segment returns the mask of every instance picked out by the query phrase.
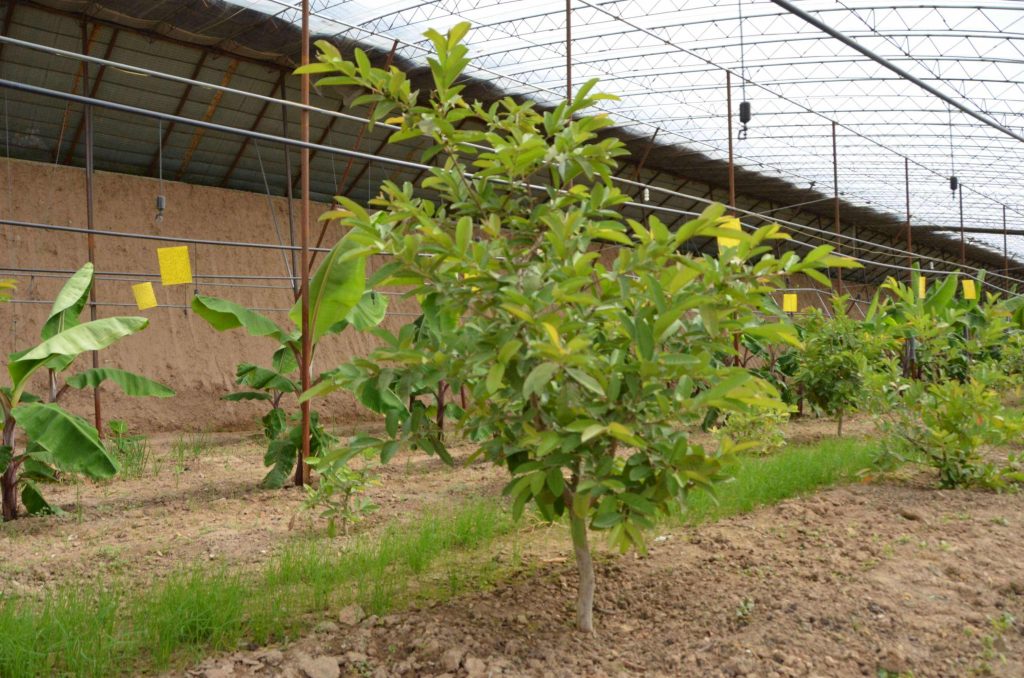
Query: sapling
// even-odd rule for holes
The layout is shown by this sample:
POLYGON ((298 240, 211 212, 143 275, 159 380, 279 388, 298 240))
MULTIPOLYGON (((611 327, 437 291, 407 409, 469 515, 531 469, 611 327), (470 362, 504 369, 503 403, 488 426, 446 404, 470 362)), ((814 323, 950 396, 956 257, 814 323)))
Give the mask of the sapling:
POLYGON ((756 405, 782 408, 774 388, 748 371, 713 358, 732 351, 732 336, 741 330, 775 341, 796 341, 791 325, 781 319, 754 323, 755 311, 773 312, 768 295, 783 274, 801 271, 825 281, 818 268, 849 264, 818 247, 802 260, 792 252, 773 257, 770 243, 785 237, 777 225, 765 226, 752 233, 737 232, 719 204, 673 230, 653 216, 644 224, 623 216, 629 198, 610 181, 618 158, 627 154, 621 141, 599 133, 614 124, 607 116, 584 116, 584 111, 609 96, 594 94, 595 81, 584 83, 569 102, 540 113, 532 104, 507 98, 488 106, 463 99, 460 79, 469 61, 462 40, 470 26, 461 23, 445 34, 426 32, 437 53, 429 59, 433 91, 416 92, 401 70, 375 68, 360 49, 349 62, 328 42, 319 42, 319 61, 303 70, 326 75, 318 85, 356 87, 366 92, 354 104, 372 106, 372 120, 389 119, 401 125, 390 140, 423 139, 429 146, 423 159, 434 163, 419 186, 386 181, 368 209, 343 196, 328 217, 339 219, 355 242, 389 258, 375 276, 375 285, 403 287, 420 300, 430 334, 406 327, 396 337, 378 329, 383 344, 369 356, 349 362, 301 397, 310 398, 343 387, 384 415, 385 436, 358 435, 322 460, 342 464, 357 450, 376 450, 385 461, 402 448, 421 447, 450 461, 446 445, 424 403, 408 399, 412 389, 447 381, 453 393, 466 392, 466 408, 453 423, 455 432, 480 443, 476 454, 507 468, 512 477, 505 489, 517 517, 531 501, 546 520, 568 518, 579 578, 576 625, 586 633, 593 629, 594 574, 588 530, 604 530, 619 549, 644 548, 643 529, 677 506, 692 487, 713 488, 730 448, 711 453, 691 439, 684 424, 699 421, 712 406, 726 412, 756 405), (715 236, 735 239, 718 257, 692 251, 715 236), (598 251, 610 243, 618 248, 611 256, 598 251))
MULTIPOLYGON (((297 415, 290 418, 280 406, 282 395, 299 390, 300 378, 292 375, 299 371, 301 347, 301 309, 298 301, 289 312, 292 328, 283 328, 262 314, 225 299, 197 294, 191 304, 194 311, 219 332, 243 327, 250 335, 269 338, 276 346, 269 369, 245 363, 238 366, 235 382, 251 390, 225 396, 230 400, 265 400, 271 403, 271 410, 262 420, 268 443, 265 465, 271 468, 261 483, 264 487, 279 488, 284 486, 302 450, 301 427, 297 415)), ((310 338, 314 353, 324 337, 340 333, 351 325, 363 330, 371 329, 383 320, 387 306, 387 297, 367 290, 365 264, 368 250, 347 237, 340 240, 325 257, 310 281, 310 338)), ((314 411, 311 416, 310 454, 315 456, 334 442, 319 424, 319 418, 314 411)))
POLYGON ((41 331, 41 343, 29 349, 10 354, 7 366, 12 386, 0 389, 0 408, 4 417, 3 440, 0 450, 3 520, 12 520, 18 515, 18 488, 21 487, 21 501, 31 514, 57 511, 42 496, 37 483, 56 479, 58 473, 80 473, 92 479, 106 479, 115 475, 120 467, 103 445, 95 428, 83 419, 62 409, 57 402, 67 388, 95 388, 108 381, 120 387, 126 395, 168 397, 175 393, 169 388, 139 375, 113 368, 91 368, 68 377, 64 386, 58 386, 57 377, 69 369, 81 353, 100 350, 145 328, 149 320, 141 317, 114 317, 80 323, 79 317, 87 302, 93 282, 93 264, 87 263, 70 278, 57 295, 41 331), (26 391, 31 377, 45 368, 49 376, 51 402, 45 403, 26 391), (17 449, 15 435, 17 429, 21 429, 25 439, 21 450, 17 449))

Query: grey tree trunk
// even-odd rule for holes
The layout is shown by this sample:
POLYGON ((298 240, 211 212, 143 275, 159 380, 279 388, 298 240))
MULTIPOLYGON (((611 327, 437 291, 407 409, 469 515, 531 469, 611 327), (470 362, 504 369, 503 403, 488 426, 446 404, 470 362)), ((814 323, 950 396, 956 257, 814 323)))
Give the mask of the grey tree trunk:
POLYGON ((585 519, 576 516, 575 512, 570 509, 570 522, 572 538, 579 577, 579 583, 577 603, 577 628, 581 631, 588 633, 593 633, 593 608, 595 583, 592 559, 587 538, 587 528, 585 519))

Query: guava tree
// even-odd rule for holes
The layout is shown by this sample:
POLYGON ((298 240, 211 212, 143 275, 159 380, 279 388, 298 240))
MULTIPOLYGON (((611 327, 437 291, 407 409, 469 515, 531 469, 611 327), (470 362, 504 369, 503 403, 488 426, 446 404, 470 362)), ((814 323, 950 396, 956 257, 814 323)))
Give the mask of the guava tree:
MULTIPOLYGON (((262 419, 268 444, 264 462, 270 469, 262 482, 263 487, 281 488, 295 467, 302 448, 301 425, 293 415, 290 429, 288 415, 280 405, 283 395, 300 391, 299 369, 301 350, 301 312, 299 302, 295 302, 288 315, 293 327, 283 328, 264 315, 229 300, 197 294, 192 301, 192 309, 218 332, 241 328, 253 336, 269 338, 276 345, 269 368, 241 362, 236 371, 236 383, 247 389, 225 397, 230 400, 258 400, 270 402, 271 409, 262 419)), ((310 315, 311 341, 314 354, 323 338, 341 333, 350 326, 367 331, 383 321, 387 307, 387 297, 366 289, 366 259, 368 250, 347 237, 341 239, 329 252, 310 280, 310 315)), ((315 456, 332 445, 336 440, 320 426, 318 414, 314 411, 311 415, 310 454, 315 456)))
POLYGON ((842 436, 844 415, 855 409, 864 396, 865 381, 870 368, 881 370, 886 362, 881 348, 886 343, 883 337, 872 337, 858 321, 850 317, 846 311, 848 294, 833 298, 833 313, 830 319, 814 308, 802 328, 804 349, 798 354, 796 380, 801 386, 804 397, 813 407, 829 416, 837 417, 837 436, 842 436))
POLYGON ((93 264, 87 263, 68 280, 57 295, 41 331, 41 343, 29 349, 10 354, 7 365, 12 385, 0 389, 0 407, 4 420, 0 459, 3 517, 5 521, 17 518, 19 486, 23 505, 32 514, 57 511, 42 496, 38 483, 57 479, 59 473, 80 473, 92 479, 107 479, 118 473, 117 461, 110 457, 95 428, 83 419, 60 408, 58 401, 68 388, 95 388, 108 381, 120 387, 127 395, 166 397, 175 395, 171 389, 145 377, 115 368, 90 368, 70 376, 60 387, 58 377, 71 367, 79 355, 105 348, 122 338, 140 331, 149 324, 146 318, 125 316, 80 323, 79 317, 86 305, 93 282, 93 264), (47 403, 27 391, 31 378, 43 369, 49 375, 50 395, 47 403), (23 434, 22 447, 18 447, 16 437, 18 429, 23 434))
POLYGON ((370 211, 342 196, 334 213, 357 243, 390 259, 377 276, 380 285, 402 285, 420 300, 431 333, 406 328, 395 337, 378 330, 385 343, 368 357, 342 366, 303 397, 345 387, 385 416, 385 436, 359 435, 327 458, 342 462, 356 449, 378 449, 385 460, 405 446, 419 446, 448 458, 445 442, 422 404, 409 402, 410 390, 445 380, 455 393, 465 388, 467 406, 454 423, 456 432, 480 443, 478 454, 507 468, 512 477, 505 489, 518 516, 531 501, 547 520, 568 517, 580 580, 577 611, 578 628, 591 632, 594 584, 588 529, 604 530, 619 548, 644 547, 643 529, 679 505, 691 487, 711 488, 721 474, 723 457, 693 442, 683 424, 699 421, 711 406, 727 411, 755 405, 781 406, 771 385, 714 357, 732 351, 732 335, 740 329, 778 342, 794 339, 791 326, 768 318, 754 328, 754 313, 769 309, 769 292, 782 274, 845 264, 821 247, 802 260, 793 253, 772 257, 769 242, 784 236, 776 225, 747 234, 724 228, 723 207, 714 206, 673 232, 654 216, 645 225, 622 215, 627 198, 610 181, 624 144, 597 134, 614 123, 606 116, 584 117, 581 112, 607 96, 593 94, 594 81, 584 84, 572 101, 545 112, 508 98, 489 106, 464 100, 458 82, 467 62, 463 23, 446 34, 426 32, 437 53, 429 59, 434 91, 415 92, 402 71, 373 68, 362 51, 350 63, 326 42, 310 72, 328 74, 318 85, 355 86, 367 91, 356 103, 372 105, 375 120, 390 116, 402 123, 390 140, 424 138, 435 165, 418 187, 385 182, 370 211), (690 248, 720 235, 738 241, 719 256, 692 254, 690 248), (610 255, 599 251, 607 243, 618 247, 610 255))

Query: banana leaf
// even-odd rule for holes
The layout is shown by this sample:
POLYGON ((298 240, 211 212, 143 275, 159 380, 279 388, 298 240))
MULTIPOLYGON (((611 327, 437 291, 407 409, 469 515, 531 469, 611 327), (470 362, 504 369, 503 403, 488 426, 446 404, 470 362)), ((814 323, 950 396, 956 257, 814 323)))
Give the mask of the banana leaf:
POLYGON ((74 375, 67 379, 67 385, 77 389, 94 388, 106 381, 110 381, 119 386, 127 396, 144 397, 148 396, 165 398, 174 396, 175 392, 167 386, 137 374, 116 368, 93 368, 74 375))
POLYGON ((118 472, 117 462, 109 456, 95 429, 83 419, 67 412, 54 404, 30 403, 13 408, 12 414, 17 424, 32 442, 47 453, 48 457, 60 471, 80 473, 94 479, 109 479, 118 472))

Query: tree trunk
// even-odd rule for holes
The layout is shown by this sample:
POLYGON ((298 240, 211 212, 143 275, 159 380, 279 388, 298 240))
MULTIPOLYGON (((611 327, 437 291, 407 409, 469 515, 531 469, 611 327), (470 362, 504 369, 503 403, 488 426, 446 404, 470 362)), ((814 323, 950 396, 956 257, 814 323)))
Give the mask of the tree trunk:
POLYGON ((843 424, 844 412, 843 408, 838 409, 837 424, 837 437, 841 437, 843 432, 843 424))
MULTIPOLYGON (((0 495, 2 495, 2 516, 4 521, 14 520, 17 516, 18 503, 17 490, 17 472, 19 464, 12 460, 8 465, 0 480, 0 495)), ((13 455, 14 431, 14 420, 9 416, 5 419, 3 431, 3 445, 11 448, 13 455)))
POLYGON ((594 578, 593 565, 587 537, 587 528, 585 520, 575 515, 574 511, 570 508, 570 522, 572 538, 579 577, 579 583, 577 605, 577 628, 581 631, 588 633, 593 633, 593 624, 594 578))

